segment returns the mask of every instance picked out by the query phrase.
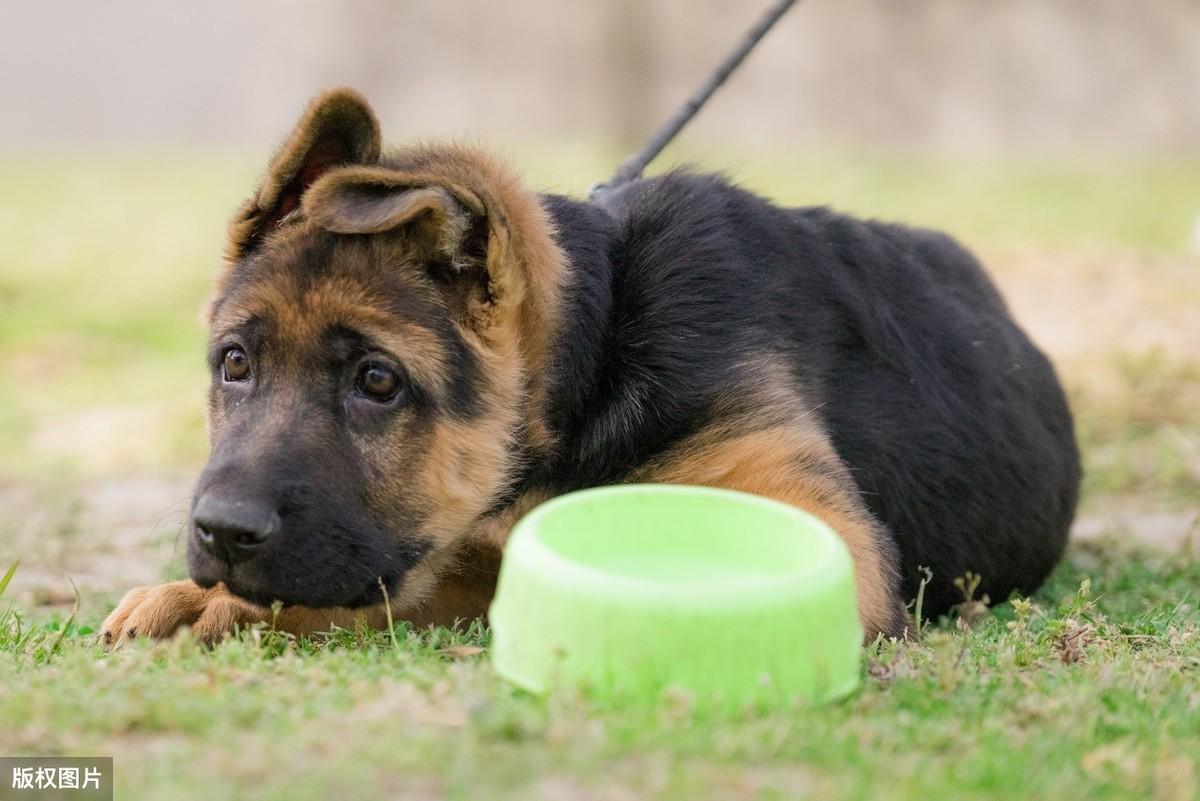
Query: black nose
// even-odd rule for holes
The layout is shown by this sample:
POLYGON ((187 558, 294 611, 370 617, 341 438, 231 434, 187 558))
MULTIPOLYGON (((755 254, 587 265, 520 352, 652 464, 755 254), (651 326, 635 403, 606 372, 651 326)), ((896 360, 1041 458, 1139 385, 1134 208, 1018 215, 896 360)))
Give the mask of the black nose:
POLYGON ((198 501, 193 514, 193 524, 196 536, 201 545, 212 554, 230 563, 243 561, 255 555, 280 529, 280 517, 271 505, 253 500, 235 499, 207 493, 198 501))

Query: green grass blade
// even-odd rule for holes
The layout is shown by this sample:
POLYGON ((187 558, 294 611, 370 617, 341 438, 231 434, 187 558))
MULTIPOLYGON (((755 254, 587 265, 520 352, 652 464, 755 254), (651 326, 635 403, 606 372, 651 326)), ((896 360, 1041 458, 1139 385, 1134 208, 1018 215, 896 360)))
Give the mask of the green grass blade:
POLYGON ((14 575, 21 561, 18 558, 8 569, 0 580, 0 597, 2 597, 7 587, 14 575))
POLYGON ((77 617, 80 607, 81 597, 77 586, 73 580, 68 575, 68 580, 72 587, 74 594, 74 605, 71 614, 62 626, 58 636, 50 649, 50 653, 57 653, 64 639, 77 617))

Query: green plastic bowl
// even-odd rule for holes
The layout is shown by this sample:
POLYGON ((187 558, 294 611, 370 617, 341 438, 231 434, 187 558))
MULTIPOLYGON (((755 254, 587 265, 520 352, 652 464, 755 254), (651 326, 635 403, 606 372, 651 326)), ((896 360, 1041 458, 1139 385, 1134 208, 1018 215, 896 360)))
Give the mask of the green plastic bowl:
POLYGON ((537 507, 517 524, 507 545, 491 614, 493 665, 499 674, 530 691, 543 692, 562 685, 583 686, 591 697, 619 702, 654 701, 670 686, 687 691, 698 701, 736 707, 829 701, 851 692, 858 685, 862 632, 857 613, 851 558, 842 541, 820 520, 789 505, 740 492, 679 485, 623 485, 570 493, 537 507))

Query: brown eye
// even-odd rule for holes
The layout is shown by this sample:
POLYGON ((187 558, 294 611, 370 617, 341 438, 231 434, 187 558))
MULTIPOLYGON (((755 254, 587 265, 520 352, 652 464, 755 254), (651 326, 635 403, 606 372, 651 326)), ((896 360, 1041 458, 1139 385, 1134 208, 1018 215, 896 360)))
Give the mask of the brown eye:
POLYGON ((356 389, 363 396, 375 402, 386 403, 394 399, 401 389, 401 379, 395 371, 383 365, 372 363, 367 363, 360 368, 356 381, 356 389))
POLYGON ((223 370, 224 380, 228 382, 235 382, 247 380, 250 371, 249 360, 246 354, 240 348, 231 348, 225 352, 223 360, 223 370))

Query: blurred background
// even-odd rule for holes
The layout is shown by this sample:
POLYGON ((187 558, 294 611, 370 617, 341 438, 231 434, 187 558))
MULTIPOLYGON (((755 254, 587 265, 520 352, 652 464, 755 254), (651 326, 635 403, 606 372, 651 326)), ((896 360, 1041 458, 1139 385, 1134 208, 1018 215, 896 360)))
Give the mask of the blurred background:
MULTIPOLYGON (((118 595, 128 584, 178 574, 190 483, 205 455, 202 305, 221 250, 224 224, 310 96, 328 85, 352 84, 374 101, 389 142, 448 137, 479 141, 507 154, 535 187, 579 195, 640 145, 729 49, 767 3, 711 0, 603 0, 434 3, 378 0, 171 4, 139 0, 70 4, 7 0, 0 8, 0 568, 20 554, 19 591, 49 605, 69 601, 68 572, 88 591, 118 595)), ((1168 546, 1200 538, 1200 80, 1200 3, 1190 0, 1008 0, 998 4, 953 0, 805 0, 788 15, 653 169, 686 162, 722 172, 783 204, 814 204, 951 231, 985 260, 1021 322, 1055 359, 1073 400, 1088 472, 1078 537, 1129 536, 1168 546)))

